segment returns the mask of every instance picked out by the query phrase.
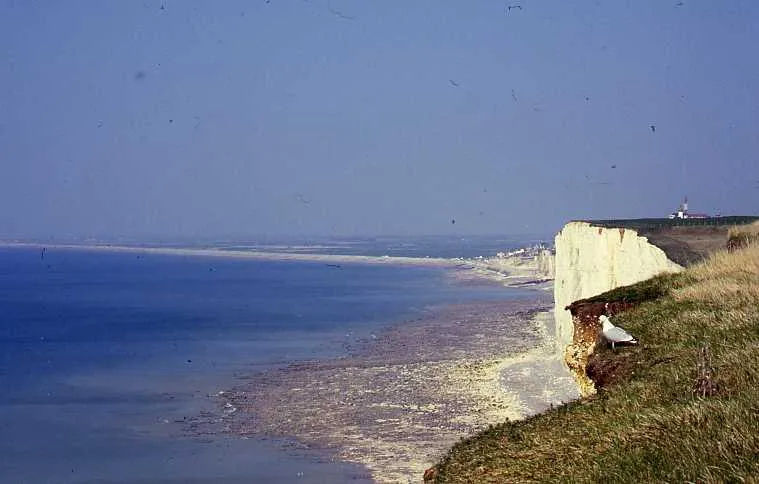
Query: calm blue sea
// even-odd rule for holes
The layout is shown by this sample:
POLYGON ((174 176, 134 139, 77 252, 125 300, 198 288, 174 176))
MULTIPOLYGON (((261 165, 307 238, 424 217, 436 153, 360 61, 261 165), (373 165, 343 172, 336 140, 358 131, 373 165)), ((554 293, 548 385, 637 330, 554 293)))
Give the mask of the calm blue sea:
POLYGON ((328 458, 283 451, 282 442, 194 435, 185 431, 189 418, 219 412, 208 396, 229 388, 246 375, 300 360, 340 357, 382 328, 416 317, 429 305, 524 296, 526 292, 494 286, 457 284, 442 268, 341 264, 339 268, 315 262, 285 262, 55 249, 0 248, 0 481, 12 483, 132 483, 365 482, 368 474, 358 466, 330 463, 328 458))

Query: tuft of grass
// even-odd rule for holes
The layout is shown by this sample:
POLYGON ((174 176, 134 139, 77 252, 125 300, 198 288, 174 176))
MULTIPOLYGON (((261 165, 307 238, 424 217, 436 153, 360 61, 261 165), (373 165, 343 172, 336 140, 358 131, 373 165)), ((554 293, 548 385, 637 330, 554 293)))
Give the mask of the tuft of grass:
POLYGON ((745 235, 759 235, 759 220, 749 224, 738 225, 731 227, 728 231, 728 237, 731 238, 736 236, 745 235))
POLYGON ((755 243, 759 242, 759 220, 750 224, 733 226, 728 231, 728 238, 727 247, 730 249, 737 249, 755 243))
POLYGON ((754 480, 759 473, 759 286, 759 244, 753 244, 732 253, 721 253, 679 274, 663 276, 599 296, 599 302, 625 299, 642 304, 613 318, 638 338, 640 346, 614 350, 602 348, 593 356, 603 364, 624 367, 623 377, 600 389, 598 395, 582 401, 571 402, 526 420, 499 424, 456 444, 437 464, 436 482, 664 482, 701 481, 716 482, 754 480))

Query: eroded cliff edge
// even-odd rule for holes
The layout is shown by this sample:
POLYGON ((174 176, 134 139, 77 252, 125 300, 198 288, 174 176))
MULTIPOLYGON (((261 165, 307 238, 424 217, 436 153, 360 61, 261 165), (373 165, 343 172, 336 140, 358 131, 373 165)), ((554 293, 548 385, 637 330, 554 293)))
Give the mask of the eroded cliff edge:
POLYGON ((565 361, 577 380, 583 394, 594 393, 594 386, 586 374, 587 361, 593 350, 598 339, 598 330, 593 319, 597 314, 576 313, 577 324, 573 324, 573 318, 569 308, 572 303, 619 287, 632 284, 666 272, 680 272, 683 267, 669 259, 663 250, 633 229, 598 226, 588 222, 570 222, 555 236, 555 274, 554 289, 557 350, 564 355, 565 361))

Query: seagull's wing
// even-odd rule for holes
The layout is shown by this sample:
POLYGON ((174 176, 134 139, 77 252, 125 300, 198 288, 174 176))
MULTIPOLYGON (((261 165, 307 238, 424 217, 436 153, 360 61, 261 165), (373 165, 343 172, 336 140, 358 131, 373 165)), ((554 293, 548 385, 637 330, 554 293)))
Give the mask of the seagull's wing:
POLYGON ((623 329, 618 327, 613 327, 603 331, 604 336, 610 341, 617 342, 628 342, 635 341, 635 338, 633 336, 623 329))

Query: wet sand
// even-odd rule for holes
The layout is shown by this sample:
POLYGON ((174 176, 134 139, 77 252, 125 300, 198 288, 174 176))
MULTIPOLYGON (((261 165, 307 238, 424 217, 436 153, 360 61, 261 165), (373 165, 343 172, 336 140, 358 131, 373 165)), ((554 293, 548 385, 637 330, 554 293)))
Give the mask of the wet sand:
POLYGON ((433 464, 458 440, 492 424, 524 417, 548 406, 574 397, 574 385, 553 356, 553 345, 550 339, 551 302, 549 294, 536 290, 534 299, 480 302, 432 308, 424 317, 394 326, 364 344, 348 357, 322 362, 305 362, 252 376, 237 388, 220 395, 220 404, 226 409, 225 432, 252 438, 293 438, 305 449, 328 451, 340 460, 365 465, 376 482, 419 482, 425 469, 433 464))

